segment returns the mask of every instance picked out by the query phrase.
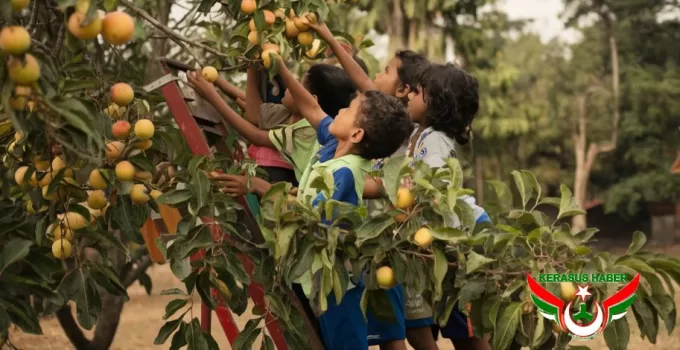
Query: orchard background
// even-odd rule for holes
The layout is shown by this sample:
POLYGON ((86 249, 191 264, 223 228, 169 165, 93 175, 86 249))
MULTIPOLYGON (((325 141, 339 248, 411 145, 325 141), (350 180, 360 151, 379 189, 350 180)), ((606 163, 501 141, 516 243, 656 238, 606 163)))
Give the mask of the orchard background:
MULTIPOLYGON (((309 270, 314 278, 314 311, 323 312, 325 295, 345 293, 347 270, 334 259, 337 249, 346 252, 355 268, 367 267, 373 276, 380 267, 390 266, 397 281, 430 297, 444 320, 456 301, 471 305, 476 334, 491 333, 494 348, 505 349, 513 343, 535 348, 553 340, 566 349, 569 338, 553 332, 547 322, 530 310, 521 275, 543 271, 641 272, 644 285, 628 318, 615 322, 599 340, 584 344, 597 348, 677 348, 675 285, 680 281, 680 264, 673 249, 660 251, 637 228, 651 233, 652 241, 673 243, 679 227, 673 210, 680 193, 677 156, 680 87, 677 3, 658 0, 565 0, 564 23, 582 33, 577 43, 543 42, 522 20, 510 20, 495 1, 474 0, 382 1, 297 1, 43 0, 14 0, 2 2, 0 94, 0 174, 0 345, 11 347, 143 348, 162 347, 216 348, 228 346, 219 329, 210 336, 199 331, 197 306, 200 300, 214 306, 218 301, 208 290, 217 287, 245 330, 239 346, 270 345, 261 317, 266 311, 279 318, 289 343, 305 347, 304 330, 287 300, 286 285, 309 270), (390 203, 375 217, 367 218, 365 211, 327 202, 325 209, 337 208, 356 228, 350 233, 319 224, 322 213, 305 203, 287 200, 284 186, 275 186, 262 201, 264 245, 254 245, 236 219, 240 206, 216 191, 207 174, 214 170, 257 175, 252 163, 216 158, 192 157, 161 95, 141 88, 163 75, 155 59, 168 56, 201 69, 210 66, 238 85, 245 65, 263 60, 273 76, 277 69, 266 53, 276 51, 299 71, 326 56, 324 44, 305 28, 305 21, 326 20, 336 36, 364 57, 373 75, 385 64, 372 57, 372 35, 383 34, 390 38, 383 57, 404 46, 442 62, 453 48, 456 62, 480 78, 482 110, 474 123, 475 139, 461 159, 434 173, 420 164, 409 170, 400 159, 390 161, 384 173, 390 203), (244 287, 252 281, 235 257, 241 252, 252 256, 257 266, 276 266, 275 272, 262 269, 252 278, 267 286, 268 310, 253 310, 244 287), (143 227, 149 214, 165 207, 188 208, 175 236, 156 237, 143 227), (492 216, 496 227, 475 227, 465 204, 454 199, 472 190, 492 216), (414 177, 416 202, 401 206, 397 198, 400 176, 414 177), (209 225, 196 220, 208 213, 236 242, 212 241, 209 225), (602 232, 589 228, 584 209, 603 209, 615 220, 596 220, 602 232), (426 217, 434 242, 426 245, 412 238, 426 217), (448 228, 443 218, 452 213, 461 218, 462 228, 448 228), (189 256, 204 248, 209 257, 190 264, 189 256), (181 19, 169 16, 180 7, 181 19)), ((379 283, 370 277, 363 305, 389 319, 379 283)), ((611 294, 605 285, 597 286, 599 297, 611 294)))

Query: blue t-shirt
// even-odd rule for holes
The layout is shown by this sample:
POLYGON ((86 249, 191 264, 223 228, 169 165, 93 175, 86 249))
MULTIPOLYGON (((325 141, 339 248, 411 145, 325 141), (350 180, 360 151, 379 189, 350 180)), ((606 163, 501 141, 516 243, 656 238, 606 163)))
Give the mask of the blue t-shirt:
MULTIPOLYGON (((356 189, 354 188, 355 184, 353 173, 349 168, 340 168, 333 173, 334 183, 334 188, 331 200, 348 203, 354 205, 359 205, 359 200, 356 189)), ((338 140, 329 131, 329 127, 333 120, 329 115, 321 121, 317 130, 317 135, 318 141, 321 146, 316 156, 319 162, 324 162, 333 159, 338 145, 338 140)), ((315 207, 321 201, 326 199, 322 193, 319 193, 312 203, 315 207)))

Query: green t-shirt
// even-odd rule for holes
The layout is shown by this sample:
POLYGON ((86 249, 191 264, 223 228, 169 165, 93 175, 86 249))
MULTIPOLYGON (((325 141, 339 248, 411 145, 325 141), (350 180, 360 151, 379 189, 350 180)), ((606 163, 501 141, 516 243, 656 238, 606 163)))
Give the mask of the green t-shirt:
POLYGON ((281 154, 284 160, 293 166, 296 178, 300 182, 302 174, 308 163, 314 153, 314 147, 316 143, 316 131, 306 119, 302 119, 294 123, 280 128, 273 129, 269 131, 269 138, 276 148, 281 154))

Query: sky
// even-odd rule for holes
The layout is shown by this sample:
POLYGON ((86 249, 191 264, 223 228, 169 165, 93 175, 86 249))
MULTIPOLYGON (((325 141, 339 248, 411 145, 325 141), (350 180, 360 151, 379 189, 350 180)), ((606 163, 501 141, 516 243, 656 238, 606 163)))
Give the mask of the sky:
POLYGON ((512 19, 526 18, 534 20, 530 28, 541 35, 542 40, 547 41, 553 38, 558 37, 564 41, 572 43, 578 40, 578 31, 574 30, 564 30, 563 22, 559 17, 564 7, 562 0, 505 0, 501 7, 512 19))

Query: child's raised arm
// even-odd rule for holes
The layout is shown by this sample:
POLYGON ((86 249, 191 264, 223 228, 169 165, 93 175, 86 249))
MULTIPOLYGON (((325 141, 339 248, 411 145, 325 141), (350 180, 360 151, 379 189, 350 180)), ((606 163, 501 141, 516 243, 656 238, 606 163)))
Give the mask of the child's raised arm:
POLYGON ((340 44, 334 37, 325 23, 317 23, 310 26, 326 42, 331 49, 341 65, 357 88, 361 92, 376 89, 375 85, 371 79, 356 61, 340 44))
POLYGON ((245 99, 245 107, 246 119, 255 125, 259 125, 262 101, 260 95, 258 73, 256 66, 253 63, 247 70, 247 75, 245 99))
POLYGON ((208 82, 197 72, 192 71, 187 73, 188 81, 194 90, 216 108, 223 118, 243 136, 256 146, 261 146, 275 148, 270 139, 267 131, 261 130, 239 115, 225 102, 217 92, 212 84, 208 82))
POLYGON ((228 81, 221 76, 215 81, 215 85, 226 94, 226 95, 235 100, 239 99, 244 100, 246 99, 246 93, 242 90, 228 82, 228 81))
POLYGON ((279 66, 279 74, 288 90, 290 92, 301 115, 306 118, 316 130, 321 122, 327 115, 321 108, 316 99, 310 92, 306 90, 302 84, 297 80, 287 68, 282 58, 277 55, 277 62, 279 66))

